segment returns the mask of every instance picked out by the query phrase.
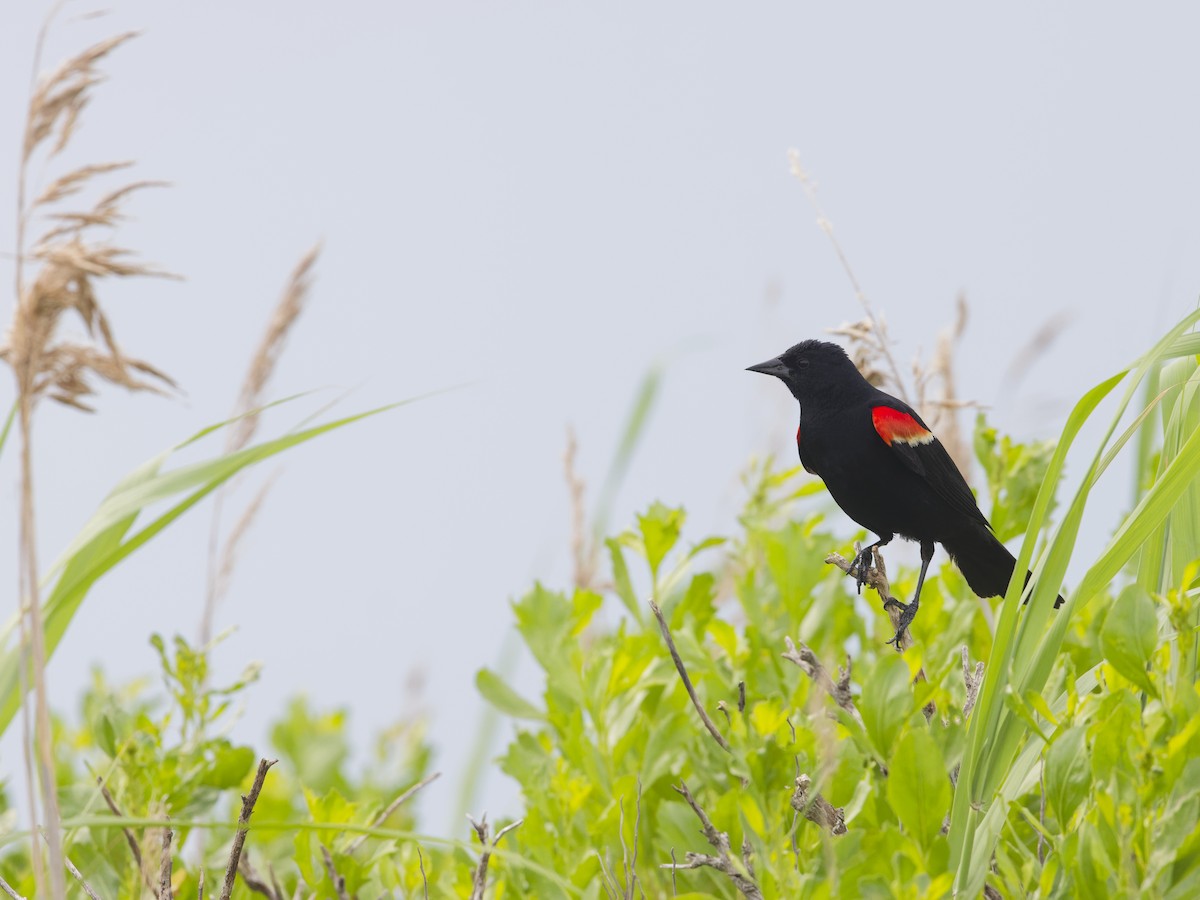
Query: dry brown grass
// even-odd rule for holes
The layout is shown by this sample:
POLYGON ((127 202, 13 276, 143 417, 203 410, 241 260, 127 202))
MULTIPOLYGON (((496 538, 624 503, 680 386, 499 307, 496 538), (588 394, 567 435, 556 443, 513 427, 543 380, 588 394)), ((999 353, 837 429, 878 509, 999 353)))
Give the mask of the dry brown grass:
MULTIPOLYGON (((31 90, 17 180, 15 310, 0 357, 14 370, 21 441, 21 483, 19 575, 24 743, 30 788, 34 871, 40 894, 65 896, 64 865, 47 696, 45 639, 39 595, 31 446, 33 412, 42 396, 87 411, 95 379, 138 391, 163 391, 173 384, 157 367, 122 353, 98 296, 98 285, 106 279, 167 274, 135 259, 130 251, 112 243, 112 233, 123 217, 123 205, 135 192, 154 183, 133 180, 103 194, 91 205, 64 209, 63 202, 95 187, 97 180, 129 167, 127 161, 84 165, 57 176, 31 200, 30 167, 33 160, 43 160, 51 170, 56 157, 72 140, 101 75, 98 66, 106 56, 135 36, 131 31, 92 45, 36 80, 31 90), (83 343, 60 338, 61 325, 73 313, 82 324, 89 340, 83 343), (31 728, 26 672, 32 672, 33 712, 31 728), (46 230, 30 245, 29 233, 40 222, 46 230), (39 836, 46 840, 47 858, 43 865, 39 836), (40 790, 40 809, 32 794, 35 782, 40 790), (37 267, 28 279, 26 266, 37 267)), ((38 37, 34 70, 39 72, 49 19, 38 37)))
MULTIPOLYGON (((258 429, 261 418, 259 411, 266 401, 266 389, 285 347, 288 335, 305 308, 311 289, 313 271, 322 247, 318 243, 307 251, 294 268, 274 309, 261 339, 252 357, 234 409, 235 422, 230 429, 225 449, 229 454, 248 446, 258 429)), ((275 479, 273 475, 244 509, 222 544, 221 537, 221 522, 224 505, 232 486, 222 487, 215 498, 209 541, 208 583, 199 630, 200 644, 206 645, 212 638, 215 610, 227 592, 236 563, 238 549, 253 524, 275 479)))

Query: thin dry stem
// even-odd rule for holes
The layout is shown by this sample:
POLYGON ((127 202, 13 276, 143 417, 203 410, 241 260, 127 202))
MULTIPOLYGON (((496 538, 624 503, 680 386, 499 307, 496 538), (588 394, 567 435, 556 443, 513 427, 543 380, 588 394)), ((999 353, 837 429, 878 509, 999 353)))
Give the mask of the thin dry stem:
POLYGON ((239 867, 238 871, 246 887, 253 892, 261 894, 273 900, 287 900, 284 896, 262 878, 251 864, 248 851, 244 851, 239 862, 239 867))
MULTIPOLYGON (((97 776, 96 780, 105 803, 113 814, 118 817, 123 817, 123 814, 105 783, 102 777, 97 776)), ((132 829, 123 826, 122 831, 139 870, 142 868, 142 858, 137 839, 132 829)))
POLYGON ((472 871, 472 891, 470 895, 470 900, 483 900, 486 891, 487 871, 491 856, 502 838, 508 833, 523 824, 523 819, 511 823, 499 831, 494 838, 489 838, 490 831, 486 811, 477 822, 470 814, 467 817, 483 848, 478 862, 472 871))
MULTIPOLYGON (((441 772, 435 772, 408 788, 389 803, 371 822, 369 828, 375 828, 379 827, 406 802, 427 786, 441 777, 441 772)), ((368 834, 359 834, 348 844, 343 852, 346 856, 353 853, 367 840, 368 834)))
POLYGON ((338 873, 336 869, 330 852, 326 846, 322 844, 321 849, 326 869, 334 888, 338 900, 350 900, 345 885, 345 878, 338 873))
POLYGON ((80 885, 85 894, 92 900, 101 900, 83 876, 78 869, 68 857, 64 857, 64 862, 68 871, 76 880, 80 885))
POLYGON ((424 866, 423 855, 419 843, 416 848, 418 854, 420 874, 421 874, 424 900, 428 900, 428 885, 427 878, 424 866))
POLYGON ((3 891, 6 895, 14 900, 27 900, 24 896, 16 892, 7 881, 0 877, 0 891, 3 891))
POLYGON ((248 824, 268 771, 277 761, 264 758, 260 762, 250 792, 242 797, 242 807, 237 829, 232 846, 221 894, 221 900, 230 900, 239 866, 239 861, 248 830, 248 824))
POLYGON ((726 875, 738 891, 751 900, 762 900, 763 895, 745 861, 732 856, 730 842, 727 834, 717 830, 704 811, 693 798, 684 781, 673 789, 682 795, 701 823, 701 832, 709 843, 718 852, 716 856, 691 852, 686 852, 684 864, 675 863, 672 850, 673 862, 659 867, 673 871, 707 867, 715 869, 726 875))
MULTIPOLYGON (((213 611, 220 601, 227 594, 237 562, 239 550, 260 512, 270 491, 278 480, 282 470, 276 469, 262 485, 244 509, 225 540, 219 559, 219 565, 215 581, 213 611)), ((212 622, 210 613, 206 605, 206 620, 202 628, 202 637, 211 639, 212 622)))
POLYGON ((173 831, 167 827, 164 831, 161 853, 160 877, 158 894, 159 900, 171 900, 173 895, 172 888, 172 857, 171 848, 173 840, 173 831))
POLYGON ((667 624, 659 606, 652 600, 649 604, 657 620, 662 634, 667 644, 673 661, 691 701, 706 728, 721 748, 728 752, 732 749, 698 699, 690 678, 676 647, 667 624))

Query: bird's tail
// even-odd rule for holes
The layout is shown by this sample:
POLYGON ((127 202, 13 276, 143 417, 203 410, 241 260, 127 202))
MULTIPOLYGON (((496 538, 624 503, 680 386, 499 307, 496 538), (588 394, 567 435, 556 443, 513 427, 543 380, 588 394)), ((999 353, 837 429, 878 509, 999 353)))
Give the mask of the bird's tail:
MULTIPOLYGON (((981 597, 999 596, 1005 594, 1017 561, 1003 544, 999 542, 990 530, 980 527, 964 529, 942 544, 959 568, 971 589, 981 597)), ((1058 609, 1065 600, 1060 594, 1053 605, 1058 609)), ((1032 574, 1027 572, 1025 580, 1027 584, 1032 574)))

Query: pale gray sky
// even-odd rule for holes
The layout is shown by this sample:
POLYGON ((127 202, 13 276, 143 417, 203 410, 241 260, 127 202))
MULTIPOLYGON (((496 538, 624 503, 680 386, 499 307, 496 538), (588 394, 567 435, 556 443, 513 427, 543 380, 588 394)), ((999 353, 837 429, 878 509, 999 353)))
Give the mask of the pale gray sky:
MULTIPOLYGON (((931 344, 963 289, 973 310, 961 361, 961 393, 992 405, 995 424, 1022 437, 1055 435, 1074 397, 1128 360, 1197 300, 1200 193, 1200 11, 1188 4, 1015 3, 988 10, 956 4, 660 4, 218 2, 185 5, 126 0, 105 21, 69 23, 86 5, 72 4, 50 43, 50 62, 120 28, 147 32, 116 55, 67 162, 137 158, 139 177, 173 180, 174 188, 140 196, 121 239, 188 281, 113 286, 104 297, 125 348, 166 368, 188 392, 181 402, 106 392, 93 418, 46 406, 38 426, 41 556, 51 560, 122 473, 230 409, 248 357, 291 265, 317 237, 326 240, 311 306, 293 336, 272 393, 355 386, 346 412, 466 381, 471 387, 402 409, 293 453, 251 538, 219 624, 240 626, 215 660, 229 674, 254 657, 266 664, 240 732, 255 740, 284 697, 303 690, 320 705, 349 704, 360 736, 398 715, 406 672, 423 668, 444 780, 424 795, 431 828, 462 830, 446 818, 480 708, 472 676, 495 658, 511 617, 507 601, 537 578, 558 586, 568 577, 566 499, 560 467, 566 425, 579 430, 582 472, 594 488, 604 473, 635 387, 654 360, 669 359, 665 389, 614 514, 617 525, 655 498, 688 506, 691 538, 731 526, 740 466, 794 430, 795 409, 779 387, 742 369, 861 311, 786 162, 797 147, 864 289, 889 319, 902 359, 931 344), (1003 390, 1006 367, 1029 332, 1064 311, 1073 323, 1013 392, 1003 390)), ((57 705, 71 705, 97 661, 116 679, 153 670, 149 632, 194 634, 202 602, 208 510, 182 522, 93 591, 50 668, 57 705)), ((0 172, 14 173, 33 42, 47 5, 25 1, 0 11, 0 172)), ((0 558, 14 565, 15 456, 4 455, 0 558)), ((1125 501, 1124 486, 1105 495, 1092 519, 1109 522, 1125 501)), ((497 773, 477 806, 513 807, 497 773)), ((0 206, 13 207, 12 176, 0 179, 0 206)), ((11 216, 1 216, 0 246, 12 246, 11 216)), ((0 283, 9 283, 12 261, 0 259, 0 283)))

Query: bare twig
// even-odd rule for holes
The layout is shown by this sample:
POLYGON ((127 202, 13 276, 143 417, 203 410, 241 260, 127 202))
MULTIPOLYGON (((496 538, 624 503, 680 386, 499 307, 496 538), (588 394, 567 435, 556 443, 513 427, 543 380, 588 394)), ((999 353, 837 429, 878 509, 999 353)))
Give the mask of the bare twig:
POLYGON ((350 900, 350 899, 345 887, 345 878, 338 873, 336 869, 330 852, 326 846, 322 844, 321 849, 326 869, 328 873, 335 890, 338 900, 350 900))
POLYGON ((241 876, 244 885, 253 892, 261 894, 273 900, 287 900, 284 896, 275 888, 264 880, 251 863, 249 852, 245 850, 240 858, 238 872, 241 876))
POLYGON ((744 681, 739 681, 738 686, 738 709, 739 713, 744 712, 746 704, 746 690, 744 681))
POLYGON ((173 839, 173 830, 165 827, 162 844, 159 889, 158 894, 160 900, 172 900, 172 862, 171 847, 173 839))
POLYGON ((82 875, 78 869, 68 857, 64 857, 65 865, 68 871, 79 883, 84 891, 91 900, 101 900, 82 875))
POLYGON ((428 900, 428 886, 426 874, 423 861, 423 856, 419 843, 416 847, 419 861, 419 867, 422 879, 423 892, 424 900, 428 900))
POLYGON ((199 869, 197 900, 204 900, 205 886, 205 870, 202 864, 199 869))
POLYGON ((841 835, 847 833, 843 808, 833 806, 819 792, 812 790, 811 778, 806 774, 801 774, 795 781, 795 787, 790 803, 792 807, 810 821, 827 830, 831 835, 841 835))
POLYGON ((681 678, 687 692, 705 727, 713 737, 721 748, 728 752, 732 749, 706 712, 699 700, 676 647, 667 624, 660 608, 652 599, 649 604, 659 624, 661 632, 667 644, 676 668, 681 678))
MULTIPOLYGON (((138 841, 132 829, 124 826, 122 830, 139 870, 142 870, 142 858, 138 841)), ((97 776, 97 782, 102 796, 111 812, 118 817, 123 817, 123 814, 116 803, 114 798, 105 783, 102 777, 97 776)))
POLYGON ((238 823, 238 828, 234 838, 223 884, 220 900, 230 900, 238 870, 241 853, 245 842, 249 821, 268 771, 277 761, 264 758, 260 761, 254 781, 250 792, 242 797, 242 807, 238 823))
POLYGON ((961 649, 961 656, 964 681, 966 689, 966 698, 963 709, 964 720, 968 718, 976 703, 982 685, 984 672, 984 663, 980 661, 976 663, 973 674, 970 667, 968 647, 964 645, 961 649))
POLYGON ((674 789, 681 794, 702 824, 701 832, 712 847, 718 851, 716 856, 687 851, 684 864, 675 863, 672 850, 672 863, 660 866, 672 871, 674 880, 674 871, 682 869, 713 868, 725 874, 742 894, 752 900, 763 900, 763 894, 754 880, 753 874, 742 861, 732 855, 730 842, 727 834, 716 829, 703 810, 691 795, 685 783, 681 781, 674 789))
MULTIPOLYGON (((441 772, 435 772, 407 789, 387 805, 372 821, 368 827, 376 828, 382 825, 396 810, 417 793, 441 776, 441 772)), ((356 851, 365 841, 370 836, 364 833, 357 836, 345 847, 343 853, 349 855, 356 851)))
POLYGON ((13 900, 27 900, 24 896, 18 893, 0 876, 0 891, 2 891, 13 900))
POLYGON ((812 650, 801 641, 798 646, 789 637, 785 637, 786 651, 781 655, 798 666, 844 710, 861 724, 862 718, 856 707, 850 690, 851 664, 848 655, 845 668, 839 667, 839 681, 834 683, 828 673, 812 650))
POLYGON ((478 862, 472 873, 472 892, 469 900, 483 900, 486 888, 487 870, 492 853, 506 834, 523 824, 523 819, 514 821, 499 831, 494 838, 489 839, 490 829, 485 811, 478 822, 469 815, 467 817, 480 841, 482 846, 481 854, 478 862))

